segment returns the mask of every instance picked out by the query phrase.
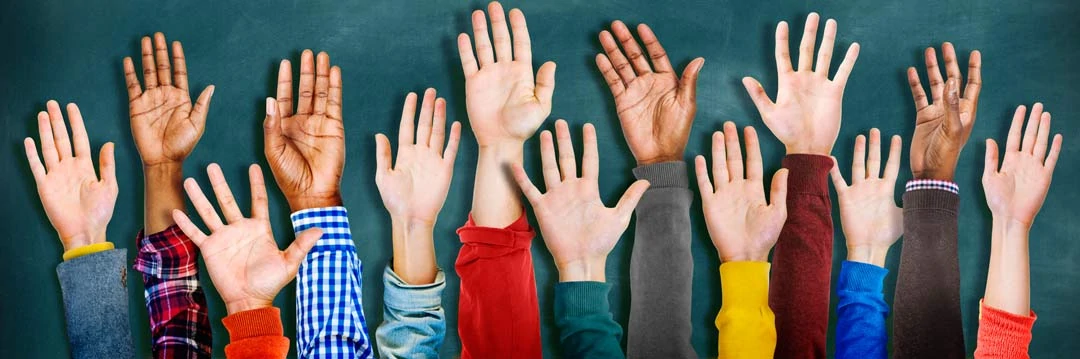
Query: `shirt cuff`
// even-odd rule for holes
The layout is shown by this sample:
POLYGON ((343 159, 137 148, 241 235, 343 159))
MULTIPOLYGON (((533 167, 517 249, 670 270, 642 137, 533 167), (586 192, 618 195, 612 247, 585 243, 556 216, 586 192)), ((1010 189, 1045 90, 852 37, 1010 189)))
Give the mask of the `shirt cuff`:
POLYGON ((838 291, 845 291, 883 294, 883 282, 888 273, 887 269, 876 265, 845 260, 843 261, 838 281, 838 291))
POLYGON ((560 282, 555 285, 555 318, 587 316, 598 314, 610 315, 610 307, 608 299, 608 294, 611 287, 609 283, 592 281, 578 281, 574 282, 560 282))
POLYGON ((311 228, 319 228, 324 232, 311 252, 334 250, 355 250, 355 245, 352 240, 347 210, 341 206, 327 207, 306 209, 292 213, 290 217, 296 234, 311 228))
POLYGON ((768 305, 770 263, 753 261, 738 261, 736 262, 728 262, 721 264, 720 269, 722 293, 722 302, 724 307, 733 307, 748 306, 759 307, 768 305))
POLYGON ((907 192, 919 190, 943 190, 951 192, 955 194, 959 194, 959 188, 956 183, 948 181, 931 179, 915 179, 907 182, 905 186, 905 191, 907 192))
POLYGON ((643 179, 649 181, 650 185, 649 189, 670 188, 689 188, 689 181, 687 172, 686 163, 682 161, 671 161, 636 167, 632 171, 634 175, 637 179, 643 179))
POLYGON ((782 167, 789 169, 788 184, 789 193, 818 195, 829 196, 828 179, 829 173, 834 165, 832 158, 828 156, 804 154, 792 154, 784 157, 782 161, 782 167))
POLYGON ((101 242, 74 248, 70 250, 65 251, 62 255, 63 260, 65 261, 91 254, 114 249, 114 244, 106 241, 107 242, 101 242))
POLYGON ((263 336, 282 336, 284 332, 279 308, 274 307, 256 309, 238 312, 224 317, 222 321, 229 334, 230 340, 235 342, 236 341, 249 338, 263 336))
POLYGON ((139 246, 139 251, 133 267, 139 272, 162 279, 175 279, 197 276, 197 261, 199 254, 197 246, 181 231, 177 225, 172 225, 164 230, 147 236, 144 232, 140 231, 137 237, 137 242, 139 246))
POLYGON ((1033 325, 1037 318, 1035 312, 1031 310, 1028 316, 1019 315, 1004 311, 985 304, 983 300, 980 300, 980 310, 979 314, 980 336, 988 336, 992 338, 994 342, 1000 344, 1005 348, 1025 348, 1024 353, 1030 344, 1033 325))
POLYGON ((433 283, 417 285, 410 285, 400 278, 392 269, 392 265, 387 265, 383 275, 384 289, 384 304, 389 307, 401 310, 425 310, 442 306, 442 293, 445 286, 445 276, 443 271, 439 270, 433 283))
POLYGON ((470 213, 469 218, 465 224, 456 231, 459 236, 462 243, 471 243, 502 246, 513 248, 531 248, 531 243, 534 236, 534 231, 530 226, 523 210, 521 216, 513 223, 503 228, 485 227, 477 226, 470 213))

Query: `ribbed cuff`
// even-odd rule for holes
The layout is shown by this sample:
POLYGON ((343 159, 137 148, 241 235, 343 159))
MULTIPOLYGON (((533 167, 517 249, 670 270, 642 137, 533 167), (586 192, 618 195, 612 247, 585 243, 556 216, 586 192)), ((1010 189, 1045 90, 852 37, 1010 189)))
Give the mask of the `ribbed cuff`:
POLYGON ((740 261, 723 263, 720 267, 722 298, 722 305, 726 308, 751 306, 755 307, 768 306, 770 262, 740 261))
POLYGON ((532 240, 535 234, 529 223, 524 211, 521 216, 513 223, 503 228, 485 227, 477 226, 472 218, 471 214, 465 224, 456 231, 462 243, 474 243, 490 245, 503 246, 512 248, 525 249, 531 248, 532 240))
POLYGON ((651 189, 674 187, 679 188, 689 188, 689 180, 685 161, 670 161, 637 167, 632 170, 635 178, 649 181, 651 189))
POLYGON ((953 212, 957 212, 959 208, 959 203, 960 199, 958 194, 946 190, 936 189, 926 189, 905 192, 903 196, 903 212, 922 210, 943 210, 953 212))
POLYGON ((1033 310, 1028 316, 1018 315, 989 306, 980 299, 979 328, 979 342, 989 341, 999 348, 1012 348, 1017 351, 1027 352, 1032 336, 1032 329, 1037 317, 1033 310))
MULTIPOLYGON (((433 283, 420 285, 410 285, 400 278, 392 269, 392 264, 385 268, 383 277, 384 287, 384 303, 386 306, 401 310, 423 310, 437 307, 441 307, 442 292, 445 287, 445 276, 443 271, 439 270, 433 283)), ((390 264, 394 261, 391 259, 390 264)))
POLYGON ((113 243, 105 241, 107 242, 101 242, 74 248, 63 253, 62 257, 64 261, 95 253, 111 250, 115 248, 113 243))
POLYGON ((585 281, 561 282, 555 285, 555 318, 585 316, 599 314, 610 314, 610 308, 608 296, 611 286, 605 282, 585 281))
POLYGON ((781 167, 789 169, 788 184, 788 189, 789 193, 794 193, 829 196, 828 181, 829 173, 834 164, 832 158, 820 155, 798 154, 791 154, 784 157, 781 167))
POLYGON ((843 260, 838 282, 838 291, 846 291, 872 293, 883 293, 883 282, 888 273, 888 269, 871 264, 851 261, 843 260))
POLYGON ((263 336, 283 336, 283 325, 280 316, 280 310, 275 307, 268 307, 258 309, 243 311, 226 316, 221 320, 229 333, 230 341, 237 341, 248 338, 263 336))

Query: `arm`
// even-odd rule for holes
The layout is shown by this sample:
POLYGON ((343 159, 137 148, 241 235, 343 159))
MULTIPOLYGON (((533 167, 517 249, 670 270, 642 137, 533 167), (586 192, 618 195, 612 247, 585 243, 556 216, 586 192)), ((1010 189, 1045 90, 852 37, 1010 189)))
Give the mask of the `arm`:
POLYGON ((993 218, 991 254, 985 295, 980 307, 978 341, 975 358, 1028 358, 1028 349, 1036 316, 1030 307, 1029 235, 1031 226, 1047 195, 1055 166, 1061 151, 1062 135, 1055 135, 1048 152, 1051 116, 1049 112, 1042 112, 1042 105, 1037 103, 1033 107, 1022 141, 1020 133, 1026 109, 1021 105, 1015 113, 1006 144, 1004 160, 999 168, 997 143, 991 139, 987 140, 984 174, 982 181, 993 218))
POLYGON ((712 137, 712 182, 705 158, 701 156, 695 157, 695 168, 702 199, 704 216, 710 236, 722 262, 720 269, 723 300, 723 305, 716 317, 715 324, 718 331, 718 353, 721 358, 772 357, 777 343, 775 316, 768 303, 769 277, 768 255, 777 240, 787 215, 787 169, 781 169, 773 176, 771 192, 772 205, 766 201, 763 185, 762 160, 756 132, 750 125, 745 128, 745 146, 747 155, 745 173, 736 125, 731 121, 724 123, 724 132, 716 131, 712 137))
POLYGON ((778 342, 776 358, 825 357, 829 314, 829 296, 833 230, 827 176, 828 170, 834 165, 829 157, 840 127, 843 92, 858 55, 859 45, 853 42, 831 81, 828 76, 836 34, 836 22, 830 19, 826 23, 816 66, 813 57, 819 22, 819 14, 811 13, 807 19, 801 42, 797 69, 793 69, 788 44, 789 32, 787 22, 781 22, 776 29, 776 58, 779 84, 775 103, 770 99, 759 82, 749 77, 743 78, 743 83, 768 128, 785 145, 787 154, 782 166, 790 170, 790 195, 787 199, 787 219, 775 247, 769 301, 776 316, 777 336, 785 339, 778 342))
POLYGON ((981 82, 981 56, 974 50, 969 59, 968 83, 962 96, 959 89, 962 80, 955 50, 951 44, 945 42, 943 49, 948 81, 943 81, 934 48, 927 48, 925 56, 933 103, 929 103, 915 68, 908 68, 908 78, 917 111, 915 129, 910 150, 911 168, 915 179, 906 185, 907 190, 903 197, 903 215, 904 239, 894 300, 893 347, 896 358, 920 358, 924 357, 963 358, 965 353, 960 301, 960 280, 958 252, 958 188, 952 180, 960 152, 973 128, 981 82))
POLYGON ((901 237, 903 212, 894 202, 894 189, 900 166, 901 139, 898 135, 892 137, 884 175, 881 171, 881 148, 880 131, 875 128, 870 130, 868 155, 866 137, 860 135, 856 138, 852 168, 852 182, 850 187, 842 177, 838 165, 833 167, 831 174, 838 197, 843 229, 847 247, 847 260, 842 263, 837 288, 836 358, 887 358, 888 333, 885 325, 889 309, 884 297, 882 283, 888 273, 884 267, 888 249, 901 237))
POLYGON ((692 357, 696 355, 691 344, 691 299, 693 271, 689 209, 692 202, 683 155, 696 110, 696 82, 704 61, 701 57, 691 62, 680 77, 675 73, 665 52, 652 30, 645 24, 638 25, 638 33, 650 56, 648 60, 625 24, 617 20, 611 24, 611 31, 602 31, 599 38, 606 53, 596 55, 596 63, 612 93, 625 138, 638 163, 634 171, 635 178, 648 180, 652 185, 637 209, 638 218, 631 261, 631 307, 628 332, 627 354, 631 357, 692 357), (624 44, 621 51, 618 43, 624 44))
POLYGON ((622 332, 607 308, 607 287, 605 274, 606 258, 628 225, 633 211, 649 185, 646 180, 635 181, 627 190, 614 208, 607 208, 600 199, 598 186, 599 164, 594 127, 586 122, 583 129, 584 144, 582 158, 582 169, 579 176, 568 124, 562 119, 555 123, 561 160, 557 161, 551 132, 545 131, 541 135, 541 146, 546 192, 542 194, 529 179, 521 165, 514 165, 514 178, 534 210, 546 245, 552 255, 559 273, 559 282, 556 286, 556 321, 563 355, 574 358, 623 357, 619 337, 622 332))
POLYGON ((209 358, 212 353, 212 336, 206 299, 199 281, 197 261, 198 248, 175 226, 171 216, 171 210, 184 208, 181 188, 183 161, 191 152, 204 131, 206 116, 214 87, 209 85, 200 95, 193 108, 189 92, 186 61, 180 42, 173 42, 171 65, 164 35, 160 32, 141 40, 145 90, 140 83, 131 58, 125 58, 123 63, 129 98, 129 108, 132 133, 143 164, 145 198, 144 229, 137 237, 139 251, 134 268, 142 274, 146 306, 149 318, 153 353, 156 358, 188 357, 209 358))
POLYGON ((488 5, 494 42, 489 38, 484 11, 473 11, 472 21, 476 53, 467 33, 458 35, 458 47, 466 83, 466 103, 469 121, 479 147, 470 220, 457 231, 463 244, 454 267, 461 279, 458 328, 462 343, 462 358, 478 358, 515 356, 537 358, 542 355, 537 294, 530 247, 533 233, 524 214, 521 200, 508 169, 523 162, 523 143, 536 132, 550 112, 554 85, 555 63, 546 62, 534 76, 530 41, 523 13, 516 9, 509 12, 509 24, 514 36, 512 44, 503 8, 497 1, 488 5))
POLYGON ((403 358, 437 358, 446 331, 445 314, 441 305, 441 295, 445 285, 445 279, 435 260, 433 237, 433 229, 449 190, 460 136, 460 124, 454 122, 444 151, 446 109, 444 99, 435 97, 435 89, 428 89, 425 93, 419 120, 414 120, 416 107, 416 95, 411 93, 406 97, 399 130, 397 161, 392 163, 391 146, 388 138, 382 134, 376 135, 376 182, 384 205, 391 217, 394 255, 390 265, 384 272, 384 320, 375 333, 382 357, 403 358))
POLYGON ((67 110, 71 128, 71 139, 58 103, 51 100, 47 102, 47 111, 40 112, 37 119, 41 146, 41 157, 33 138, 25 138, 24 145, 27 158, 44 209, 64 248, 63 261, 57 268, 64 304, 68 336, 72 358, 134 357, 134 349, 129 329, 126 281, 126 250, 113 250, 113 244, 105 240, 106 228, 111 219, 118 191, 115 173, 114 145, 110 142, 102 146, 99 159, 100 177, 95 173, 88 137, 80 111, 75 104, 68 104, 67 110))

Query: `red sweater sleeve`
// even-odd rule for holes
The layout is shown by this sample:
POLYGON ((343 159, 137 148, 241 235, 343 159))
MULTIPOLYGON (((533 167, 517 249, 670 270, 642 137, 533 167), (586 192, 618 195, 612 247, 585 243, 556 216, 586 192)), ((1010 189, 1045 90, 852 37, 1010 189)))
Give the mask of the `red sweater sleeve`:
POLYGON ((789 169, 787 204, 788 215, 773 253, 769 304, 775 314, 777 341, 775 358, 824 358, 826 354, 826 341, 829 317, 830 273, 832 263, 833 227, 827 176, 834 163, 830 157, 815 155, 796 154, 785 156, 782 167, 789 169))
POLYGON ((531 254, 531 245, 534 234, 524 214, 518 220, 505 228, 477 227, 471 217, 466 224, 457 231, 463 244, 455 264, 456 271, 460 278, 460 288, 458 330, 462 346, 462 358, 542 358, 537 292, 531 254))
POLYGON ((279 309, 274 307, 238 312, 222 319, 223 323, 230 335, 230 344, 225 347, 226 357, 231 359, 260 358, 286 358, 289 351, 290 343, 289 339, 283 336, 283 328, 279 309))
POLYGON ((979 327, 977 337, 977 347, 975 353, 975 359, 1000 359, 1029 358, 1028 350, 1032 335, 1033 325, 1037 317, 1033 311, 1027 316, 1017 315, 988 306, 980 302, 979 327))

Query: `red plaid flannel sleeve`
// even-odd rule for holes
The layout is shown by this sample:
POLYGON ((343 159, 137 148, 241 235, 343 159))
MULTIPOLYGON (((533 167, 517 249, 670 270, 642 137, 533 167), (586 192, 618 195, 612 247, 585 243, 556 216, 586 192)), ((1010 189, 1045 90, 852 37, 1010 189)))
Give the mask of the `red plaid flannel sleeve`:
POLYGON ((197 262, 198 252, 196 245, 174 225, 161 232, 145 235, 141 230, 138 237, 139 252, 133 268, 142 273, 145 301, 149 316, 154 358, 210 358, 212 354, 212 336, 205 295, 199 283, 197 262))

